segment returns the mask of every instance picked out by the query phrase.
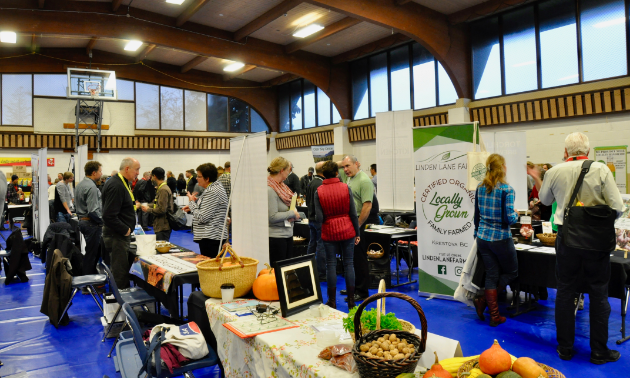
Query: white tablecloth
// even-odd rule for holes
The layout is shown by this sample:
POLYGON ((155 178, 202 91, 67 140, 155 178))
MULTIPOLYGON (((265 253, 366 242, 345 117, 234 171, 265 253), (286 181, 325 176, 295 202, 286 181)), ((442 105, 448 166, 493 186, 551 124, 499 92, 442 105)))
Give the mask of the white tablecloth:
MULTIPOLYGON (((241 318, 225 310, 221 307, 219 299, 208 299, 205 304, 212 331, 217 340, 217 352, 224 368, 226 377, 242 378, 257 377, 289 378, 294 377, 346 377, 359 378, 358 373, 351 374, 332 365, 329 361, 316 357, 323 348, 316 345, 316 333, 309 325, 319 323, 326 323, 343 319, 347 314, 334 310, 326 318, 313 318, 308 310, 287 318, 300 327, 261 335, 247 339, 242 339, 224 327, 223 323, 235 321, 241 318)), ((457 341, 429 333, 427 337, 427 348, 420 362, 421 366, 430 366, 434 359, 433 351, 437 349, 441 359, 457 356, 461 356, 461 349, 457 341)), ((273 305, 279 308, 278 304, 273 305)))

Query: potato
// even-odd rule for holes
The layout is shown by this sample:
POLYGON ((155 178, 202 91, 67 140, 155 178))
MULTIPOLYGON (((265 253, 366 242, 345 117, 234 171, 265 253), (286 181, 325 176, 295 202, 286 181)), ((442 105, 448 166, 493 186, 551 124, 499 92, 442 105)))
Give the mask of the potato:
POLYGON ((367 352, 366 356, 369 357, 373 357, 372 353, 368 352, 367 352))
POLYGON ((390 351, 397 350, 396 346, 392 345, 388 348, 390 351))
POLYGON ((410 353, 406 353, 405 356, 405 358, 408 358, 412 355, 410 353))
POLYGON ((379 357, 383 357, 384 354, 382 350, 380 350, 375 354, 379 357))
POLYGON ((402 351, 402 353, 407 354, 411 353, 410 352, 408 348, 403 348, 402 351))
POLYGON ((392 356, 391 355, 389 352, 384 352, 384 357, 387 359, 391 359, 392 356))
POLYGON ((406 342, 408 341, 404 339, 402 340, 398 343, 405 345, 409 344, 406 342))
POLYGON ((394 350, 390 350, 390 353, 393 355, 399 354, 399 353, 398 349, 392 349, 394 350))
POLYGON ((360 346, 360 348, 361 352, 365 352, 369 350, 370 349, 368 345, 366 344, 364 344, 360 346))
POLYGON ((378 350, 379 349, 375 347, 371 347, 373 348, 370 348, 369 352, 372 354, 376 354, 378 350))
POLYGON ((405 357, 403 354, 398 354, 394 356, 394 358, 395 360, 402 359, 405 357))
POLYGON ((392 341, 397 340, 397 338, 395 334, 391 334, 389 337, 389 340, 392 341))
POLYGON ((377 341, 380 343, 384 342, 385 340, 382 336, 380 339, 379 337, 377 341))

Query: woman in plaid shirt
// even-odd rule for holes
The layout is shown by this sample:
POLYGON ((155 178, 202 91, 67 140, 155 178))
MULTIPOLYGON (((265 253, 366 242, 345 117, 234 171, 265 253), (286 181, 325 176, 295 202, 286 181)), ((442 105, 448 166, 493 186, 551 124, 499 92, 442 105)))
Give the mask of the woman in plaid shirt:
POLYGON ((511 282, 518 277, 518 266, 517 257, 510 229, 510 225, 518 222, 518 214, 514 209, 515 190, 505 182, 506 169, 505 160, 501 155, 493 154, 488 157, 486 175, 482 183, 477 187, 475 205, 475 232, 478 254, 482 259, 486 270, 485 297, 477 297, 474 301, 478 317, 482 320, 486 319, 483 314, 487 305, 490 311, 491 317, 490 325, 494 327, 506 321, 505 317, 500 316, 497 301, 497 295, 511 282))

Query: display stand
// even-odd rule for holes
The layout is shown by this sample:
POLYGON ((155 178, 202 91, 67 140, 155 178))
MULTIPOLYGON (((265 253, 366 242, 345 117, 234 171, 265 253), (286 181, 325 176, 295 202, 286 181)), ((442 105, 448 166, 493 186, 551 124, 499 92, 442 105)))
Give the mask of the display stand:
POLYGON ((43 148, 38 151, 38 154, 33 154, 31 158, 32 170, 33 177, 31 193, 31 202, 33 206, 32 217, 33 215, 33 236, 36 241, 40 243, 47 228, 50 223, 48 196, 47 165, 47 148, 43 148))

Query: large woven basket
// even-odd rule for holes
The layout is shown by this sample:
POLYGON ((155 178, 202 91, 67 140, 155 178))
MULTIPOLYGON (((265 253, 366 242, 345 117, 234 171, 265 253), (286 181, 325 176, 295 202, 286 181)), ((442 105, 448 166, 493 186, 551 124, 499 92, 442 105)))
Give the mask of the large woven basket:
MULTIPOLYGON (((399 293, 391 292, 393 293, 378 293, 373 295, 368 298, 359 306, 354 320, 355 334, 356 341, 352 351, 353 357, 357 364, 360 376, 363 378, 394 378, 403 373, 414 373, 418 362, 426 348, 427 332, 427 325, 426 318, 422 309, 418 302, 406 295, 399 293), (360 317, 367 304, 384 297, 392 297, 402 299, 410 303, 417 311, 420 318, 421 326, 421 337, 407 331, 395 330, 379 330, 373 331, 361 336, 361 330, 360 317), (385 334, 395 334, 397 338, 406 340, 408 343, 413 344, 415 348, 415 352, 408 357, 396 360, 389 360, 377 357, 369 357, 360 354, 360 346, 365 343, 374 341, 383 336, 385 334)), ((377 314, 377 323, 380 318, 377 314)))
POLYGON ((541 233, 542 234, 537 234, 536 237, 540 240, 543 245, 551 246, 555 246, 556 238, 557 237, 548 237, 541 233))
POLYGON ((259 261, 253 258, 245 257, 239 257, 230 246, 226 244, 219 255, 214 259, 204 261, 197 264, 201 289, 204 295, 214 298, 222 298, 220 286, 226 283, 232 283, 235 287, 234 298, 242 297, 251 290, 257 273, 257 266, 259 261), (230 266, 224 266, 228 261, 225 260, 229 253, 230 266))
MULTIPOLYGON (((466 362, 460 366, 457 374, 457 378, 464 378, 468 376, 463 374, 469 372, 475 368, 479 368, 479 358, 475 358, 466 362)), ((542 363, 538 363, 539 366, 543 368, 548 375, 548 378, 566 378, 562 373, 557 370, 542 363)))
MULTIPOLYGON (((380 330, 380 316, 386 314, 385 299, 379 299, 377 302, 377 330, 380 330)), ((414 325, 406 320, 398 319, 402 326, 402 330, 407 332, 414 333, 416 329, 414 325)), ((379 283, 378 293, 384 293, 386 288, 385 281, 381 279, 379 283)), ((365 335, 372 330, 363 330, 364 324, 360 324, 362 325, 361 335, 365 335)), ((354 343, 356 340, 355 333, 351 333, 351 337, 354 343)), ((356 318, 356 312, 355 315, 356 318)))

